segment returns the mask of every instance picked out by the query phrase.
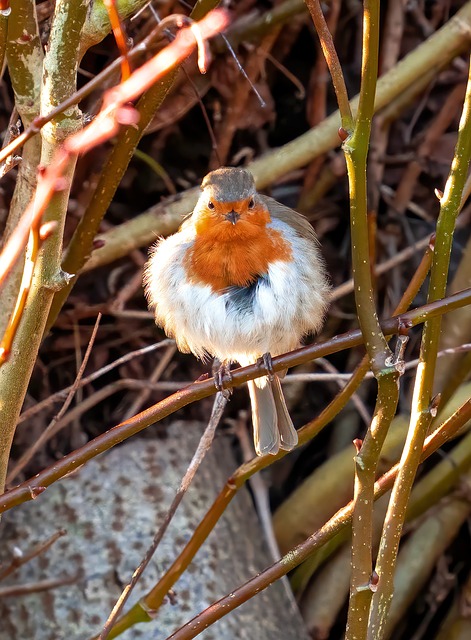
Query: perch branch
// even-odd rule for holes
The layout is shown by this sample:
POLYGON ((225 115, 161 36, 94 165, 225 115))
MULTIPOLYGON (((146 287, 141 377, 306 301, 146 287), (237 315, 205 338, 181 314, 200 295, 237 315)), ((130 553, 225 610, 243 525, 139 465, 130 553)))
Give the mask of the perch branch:
MULTIPOLYGON (((85 445, 59 460, 53 465, 0 496, 0 513, 35 498, 49 486, 86 462, 185 406, 215 393, 214 379, 210 378, 192 384, 97 437, 85 445)), ((430 319, 471 303, 471 288, 443 299, 389 319, 382 323, 382 328, 385 334, 391 335, 400 331, 405 327, 409 329, 430 319)), ((339 335, 321 344, 310 345, 273 359, 273 371, 278 371, 305 363, 311 360, 362 344, 362 338, 360 330, 354 330, 339 335)), ((232 382, 226 385, 228 389, 266 374, 257 363, 231 372, 232 382)), ((253 466, 260 470, 287 454, 283 451, 275 456, 264 456, 244 465, 240 475, 249 477, 253 466)), ((299 447, 315 435, 307 429, 304 433, 300 432, 299 447)), ((346 385, 343 392, 350 386, 346 385)))

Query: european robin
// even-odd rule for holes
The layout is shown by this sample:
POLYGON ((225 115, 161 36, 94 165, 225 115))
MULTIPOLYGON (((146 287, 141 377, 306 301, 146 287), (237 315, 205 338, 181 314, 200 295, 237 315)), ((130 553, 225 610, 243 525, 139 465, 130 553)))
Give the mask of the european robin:
MULTIPOLYGON (((329 297, 329 285, 315 232, 305 217, 271 198, 257 193, 252 175, 244 169, 226 167, 210 172, 204 179, 201 186, 202 192, 192 213, 184 222, 178 232, 165 239, 161 239, 151 248, 144 279, 146 295, 150 306, 154 311, 156 323, 164 329, 167 335, 175 338, 181 352, 190 352, 203 359, 213 355, 227 366, 233 360, 244 366, 256 362, 261 356, 269 363, 268 354, 277 355, 297 348, 304 334, 320 330, 329 297)), ((275 454, 281 449, 289 450, 296 446, 298 439, 282 393, 279 376, 274 373, 248 382, 252 411, 255 450, 258 455, 275 454)))

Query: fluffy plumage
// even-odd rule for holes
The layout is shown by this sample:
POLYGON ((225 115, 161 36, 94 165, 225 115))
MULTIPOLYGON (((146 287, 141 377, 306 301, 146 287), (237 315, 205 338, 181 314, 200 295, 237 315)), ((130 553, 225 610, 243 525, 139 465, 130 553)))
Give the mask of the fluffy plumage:
MULTIPOLYGON (((329 288, 315 233, 307 220, 301 215, 271 198, 257 194, 251 173, 239 168, 223 168, 207 174, 202 184, 202 193, 192 214, 177 233, 156 243, 151 249, 145 272, 145 288, 150 308, 154 309, 156 322, 170 336, 175 337, 179 349, 202 358, 212 355, 224 362, 237 361, 243 366, 254 362, 265 353, 277 355, 298 347, 303 336, 320 328, 326 308, 329 288)), ((254 437, 257 454, 277 453, 279 448, 290 449, 297 444, 297 436, 286 408, 278 377, 263 377, 249 383, 254 427, 254 437)))

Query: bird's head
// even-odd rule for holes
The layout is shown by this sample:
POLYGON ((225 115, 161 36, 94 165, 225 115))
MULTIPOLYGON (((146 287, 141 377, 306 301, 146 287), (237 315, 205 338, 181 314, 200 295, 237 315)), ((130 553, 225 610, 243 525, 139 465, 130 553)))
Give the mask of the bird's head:
POLYGON ((267 207, 257 192, 252 175, 247 171, 241 168, 224 167, 208 173, 201 184, 202 193, 194 210, 195 227, 197 234, 212 234, 218 241, 241 239, 247 239, 256 234, 270 221, 270 215, 267 207))

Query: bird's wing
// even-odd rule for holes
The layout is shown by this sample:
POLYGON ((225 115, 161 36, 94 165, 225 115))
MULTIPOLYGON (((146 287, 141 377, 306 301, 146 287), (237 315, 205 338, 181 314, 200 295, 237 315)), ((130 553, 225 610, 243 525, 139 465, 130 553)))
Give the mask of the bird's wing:
POLYGON ((280 203, 274 199, 264 195, 261 195, 262 200, 269 209, 271 217, 282 221, 291 226, 300 236, 317 243, 317 238, 314 230, 312 226, 305 216, 280 203))

